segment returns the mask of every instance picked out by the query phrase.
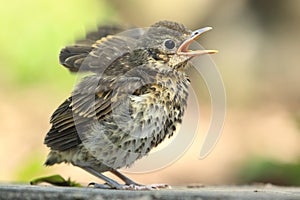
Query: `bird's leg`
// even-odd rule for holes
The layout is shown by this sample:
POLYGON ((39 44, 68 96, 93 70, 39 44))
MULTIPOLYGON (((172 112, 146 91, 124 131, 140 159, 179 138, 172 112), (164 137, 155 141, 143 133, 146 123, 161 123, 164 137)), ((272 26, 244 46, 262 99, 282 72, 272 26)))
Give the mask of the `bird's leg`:
POLYGON ((125 182, 126 185, 133 185, 142 186, 142 185, 137 183, 126 176, 118 171, 114 169, 111 169, 110 172, 111 172, 125 182))
POLYGON ((107 182, 104 184, 92 183, 88 184, 91 185, 95 187, 96 188, 105 189, 109 189, 128 190, 153 190, 163 188, 169 188, 169 186, 165 184, 164 184, 142 185, 135 182, 127 177, 116 170, 112 169, 110 171, 118 177, 125 182, 125 184, 121 184, 106 176, 102 174, 96 170, 90 167, 85 167, 81 166, 83 169, 97 177, 107 182))
POLYGON ((123 189, 132 190, 153 190, 163 188, 170 188, 170 186, 166 184, 158 184, 144 185, 137 183, 126 176, 118 171, 114 169, 111 169, 110 172, 111 172, 125 182, 125 186, 124 184, 123 189))
POLYGON ((113 188, 118 189, 120 188, 124 185, 120 184, 112 179, 102 174, 90 167, 80 167, 83 169, 97 177, 107 182, 106 183, 106 184, 91 183, 88 185, 92 185, 96 188, 107 189, 115 189, 113 188))

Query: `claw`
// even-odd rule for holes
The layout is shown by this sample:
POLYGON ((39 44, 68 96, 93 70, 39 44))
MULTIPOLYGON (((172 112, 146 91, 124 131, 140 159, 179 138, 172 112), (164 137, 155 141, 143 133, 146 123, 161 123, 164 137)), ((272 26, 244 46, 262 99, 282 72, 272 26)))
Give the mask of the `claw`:
POLYGON ((160 184, 144 185, 136 185, 130 184, 132 185, 123 185, 119 188, 116 189, 125 190, 153 190, 166 189, 170 189, 171 187, 169 185, 165 184, 160 184))
POLYGON ((115 189, 109 185, 105 183, 106 184, 100 184, 92 182, 88 184, 88 187, 92 187, 91 186, 94 188, 103 189, 115 189))
POLYGON ((129 184, 131 185, 120 184, 116 187, 113 187, 106 183, 107 184, 100 184, 92 182, 88 184, 88 187, 92 186, 93 188, 102 189, 108 189, 125 190, 152 190, 167 189, 171 189, 171 186, 170 186, 166 184, 159 184, 143 185, 129 184))

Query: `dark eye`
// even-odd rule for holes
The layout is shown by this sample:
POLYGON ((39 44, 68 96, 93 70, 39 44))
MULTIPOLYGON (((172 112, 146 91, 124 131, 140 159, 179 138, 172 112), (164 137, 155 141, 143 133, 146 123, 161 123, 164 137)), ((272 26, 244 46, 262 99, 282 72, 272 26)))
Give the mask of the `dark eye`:
POLYGON ((173 40, 169 39, 168 39, 164 41, 164 45, 167 49, 172 50, 175 46, 175 42, 173 40))

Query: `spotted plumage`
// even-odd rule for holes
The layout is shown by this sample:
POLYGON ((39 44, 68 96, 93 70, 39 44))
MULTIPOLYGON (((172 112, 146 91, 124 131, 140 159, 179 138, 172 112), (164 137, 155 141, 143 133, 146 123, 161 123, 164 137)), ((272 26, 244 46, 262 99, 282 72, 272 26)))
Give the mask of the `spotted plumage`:
POLYGON ((46 165, 51 165, 63 162, 71 163, 76 166, 80 167, 106 181, 105 185, 96 184, 97 187, 118 189, 143 187, 120 174, 117 169, 130 166, 137 160, 146 155, 166 138, 173 135, 177 127, 181 122, 187 104, 189 81, 188 77, 185 73, 188 61, 194 56, 214 52, 209 50, 193 51, 188 50, 189 44, 205 30, 196 34, 177 22, 161 21, 146 29, 139 29, 133 34, 116 34, 124 30, 119 27, 102 27, 96 32, 88 34, 86 39, 79 41, 76 45, 64 47, 60 54, 60 62, 72 72, 88 72, 89 74, 80 81, 73 91, 71 97, 64 101, 52 115, 51 120, 52 127, 46 136, 45 143, 51 150, 46 161, 46 165), (123 179, 126 185, 121 185, 101 174, 106 171, 110 171, 123 179))

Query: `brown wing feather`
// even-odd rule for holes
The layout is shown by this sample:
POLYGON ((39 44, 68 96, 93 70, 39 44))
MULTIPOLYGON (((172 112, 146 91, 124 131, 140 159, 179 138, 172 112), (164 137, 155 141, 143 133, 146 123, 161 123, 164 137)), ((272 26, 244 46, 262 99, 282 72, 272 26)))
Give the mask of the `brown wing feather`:
POLYGON ((84 131, 85 126, 89 125, 93 120, 98 120, 100 121, 107 117, 110 117, 112 110, 116 109, 123 102, 128 100, 130 95, 140 95, 144 94, 145 88, 150 88, 155 81, 153 80, 157 72, 149 70, 147 67, 142 67, 135 70, 133 70, 125 74, 125 77, 116 79, 106 77, 101 79, 96 75, 89 76, 83 79, 77 86, 73 92, 71 97, 61 104, 57 110, 53 114, 51 118, 52 127, 46 136, 44 143, 53 150, 63 151, 75 147, 82 142, 76 128, 78 125, 84 131), (76 127, 75 124, 74 119, 76 119, 76 127))
POLYGON ((96 98, 94 101, 95 103, 91 105, 83 104, 75 109, 72 106, 72 101, 70 97, 62 104, 59 107, 54 113, 51 120, 52 126, 50 130, 47 134, 44 143, 53 150, 57 150, 64 151, 76 146, 82 142, 77 132, 76 126, 80 126, 80 129, 84 130, 85 126, 89 124, 91 120, 96 118, 100 120, 104 117, 111 112, 110 103, 110 99, 103 99, 101 96, 96 98), (89 108, 85 109, 86 105, 89 108), (76 119, 76 124, 74 120, 74 119, 76 119), (84 105, 84 107, 80 106, 84 105))
POLYGON ((66 99, 53 114, 50 121, 52 123, 52 127, 45 137, 44 143, 49 147, 54 150, 66 150, 73 147, 77 145, 81 142, 80 139, 77 134, 74 124, 72 111, 70 107, 71 102, 71 98, 66 99), (67 127, 66 128, 66 124, 67 120, 69 123, 67 127))
MULTIPOLYGON (((79 85, 81 87, 74 90, 73 95, 62 103, 53 114, 50 121, 52 125, 51 129, 47 134, 44 143, 49 147, 54 150, 64 151, 74 147, 81 143, 81 139, 77 132, 78 126, 82 130, 94 119, 100 120, 104 117, 111 112, 111 91, 103 90, 103 87, 97 86, 93 86, 98 83, 92 83, 93 78, 89 77, 83 80, 79 85), (90 89, 87 87, 90 86, 90 89), (76 122, 73 120, 76 119, 76 122)), ((95 76, 91 76, 97 80, 95 76)))
POLYGON ((97 31, 92 32, 87 34, 86 38, 81 40, 76 41, 75 45, 68 46, 62 49, 59 56, 59 60, 61 64, 67 68, 72 72, 77 72, 85 59, 89 54, 91 52, 96 48, 91 46, 97 42, 95 41, 97 41, 108 36, 109 35, 113 35, 118 33, 124 30, 124 28, 119 26, 100 26, 97 31))

